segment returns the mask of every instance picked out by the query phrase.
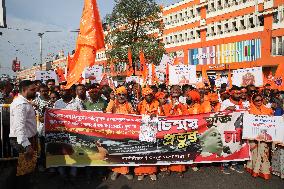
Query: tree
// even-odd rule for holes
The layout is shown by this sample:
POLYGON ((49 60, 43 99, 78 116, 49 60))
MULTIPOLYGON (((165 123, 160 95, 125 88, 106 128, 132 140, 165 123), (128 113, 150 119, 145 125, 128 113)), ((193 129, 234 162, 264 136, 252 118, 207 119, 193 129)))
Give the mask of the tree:
POLYGON ((128 48, 130 48, 132 53, 133 66, 133 70, 135 70, 135 66, 139 63, 139 53, 141 50, 144 52, 147 63, 153 63, 157 66, 159 64, 163 54, 165 53, 164 45, 161 39, 158 38, 163 35, 162 34, 164 27, 162 20, 162 13, 161 6, 157 4, 154 0, 115 0, 116 4, 111 15, 107 15, 106 19, 106 23, 110 26, 110 30, 106 37, 106 43, 112 47, 105 51, 109 62, 116 63, 128 63, 128 48))

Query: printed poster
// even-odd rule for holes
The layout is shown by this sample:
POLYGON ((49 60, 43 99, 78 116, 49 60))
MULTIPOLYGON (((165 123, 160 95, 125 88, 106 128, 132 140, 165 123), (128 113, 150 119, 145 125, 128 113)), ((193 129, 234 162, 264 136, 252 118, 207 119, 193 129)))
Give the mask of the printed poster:
POLYGON ((86 79, 90 81, 92 83, 100 83, 101 79, 102 79, 103 71, 103 66, 98 65, 94 65, 94 66, 86 68, 85 69, 82 74, 82 76, 86 81, 86 79))
POLYGON ((173 66, 169 66, 169 84, 172 85, 178 85, 191 84, 195 84, 197 81, 196 70, 196 66, 192 65, 175 65, 173 66))
POLYGON ((250 68, 233 70, 232 83, 234 85, 241 87, 245 87, 249 85, 256 85, 254 86, 259 87, 263 86, 263 78, 262 67, 252 67, 254 68, 250 68))
POLYGON ((244 119, 243 139, 253 139, 263 141, 269 141, 278 142, 284 144, 284 129, 283 124, 284 126, 284 121, 282 116, 273 116, 259 115, 245 114, 244 119))

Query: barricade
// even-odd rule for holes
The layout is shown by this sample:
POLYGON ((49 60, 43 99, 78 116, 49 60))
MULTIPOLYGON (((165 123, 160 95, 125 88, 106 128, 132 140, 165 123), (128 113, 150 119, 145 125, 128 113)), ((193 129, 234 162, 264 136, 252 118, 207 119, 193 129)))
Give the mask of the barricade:
POLYGON ((8 104, 0 104, 0 143, 0 161, 7 160, 11 160, 15 159, 13 156, 9 139, 10 125, 10 105, 8 104))

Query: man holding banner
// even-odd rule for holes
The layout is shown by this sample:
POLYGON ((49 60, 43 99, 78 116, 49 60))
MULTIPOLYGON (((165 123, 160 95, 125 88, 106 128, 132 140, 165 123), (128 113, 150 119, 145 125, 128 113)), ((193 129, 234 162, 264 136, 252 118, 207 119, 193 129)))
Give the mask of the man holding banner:
MULTIPOLYGON (((243 104, 240 97, 241 97, 241 93, 240 88, 236 86, 232 86, 232 87, 230 90, 230 98, 222 102, 221 105, 220 111, 234 111, 238 110, 243 109, 243 104)), ((222 172, 225 174, 230 174, 229 168, 234 171, 238 172, 239 173, 243 173, 243 172, 240 168, 240 164, 239 166, 238 162, 232 162, 231 165, 231 167, 229 163, 223 163, 223 168, 222 172)))

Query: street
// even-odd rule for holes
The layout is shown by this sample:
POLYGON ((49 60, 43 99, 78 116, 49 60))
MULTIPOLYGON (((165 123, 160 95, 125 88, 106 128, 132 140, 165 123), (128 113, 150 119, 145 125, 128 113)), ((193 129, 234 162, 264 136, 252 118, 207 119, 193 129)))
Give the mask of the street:
POLYGON ((267 181, 261 178, 254 178, 246 172, 241 174, 235 172, 229 175, 225 175, 221 173, 220 168, 216 167, 205 167, 196 172, 190 170, 186 172, 184 178, 180 178, 177 174, 172 173, 172 175, 162 177, 160 174, 157 181, 151 181, 149 177, 145 177, 143 181, 137 181, 137 178, 131 181, 127 180, 125 177, 121 176, 115 181, 111 181, 110 178, 104 181, 95 179, 77 178, 75 179, 65 180, 58 176, 53 176, 42 174, 37 175, 36 180, 36 188, 41 189, 90 189, 88 188, 96 189, 147 189, 161 189, 165 188, 182 189, 189 189, 187 188, 196 189, 242 189, 284 189, 284 180, 282 180, 278 177, 274 176, 269 180, 267 181))

